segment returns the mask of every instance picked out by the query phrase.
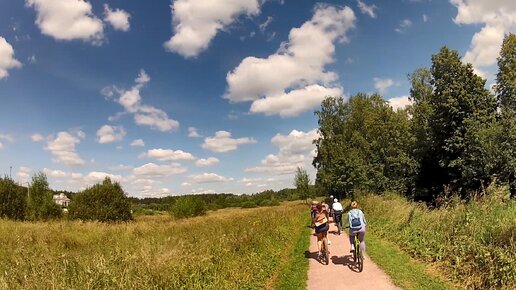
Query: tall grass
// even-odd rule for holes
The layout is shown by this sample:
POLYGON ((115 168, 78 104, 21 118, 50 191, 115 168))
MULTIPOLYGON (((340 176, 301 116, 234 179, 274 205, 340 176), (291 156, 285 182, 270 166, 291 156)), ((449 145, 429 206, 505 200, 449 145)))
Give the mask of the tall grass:
POLYGON ((452 280, 467 288, 474 289, 516 289, 516 200, 501 201, 500 196, 504 193, 503 189, 491 189, 491 193, 483 198, 466 203, 456 202, 444 208, 431 210, 424 205, 410 202, 395 194, 388 194, 383 196, 369 195, 361 197, 359 201, 368 221, 368 230, 381 237, 397 244, 410 254, 424 261, 434 263, 452 280))
POLYGON ((283 256, 289 255, 283 251, 296 242, 299 232, 306 224, 306 211, 304 205, 297 203, 290 203, 285 206, 251 209, 230 209, 211 213, 206 216, 182 220, 176 220, 166 215, 139 217, 135 222, 119 224, 106 224, 91 222, 60 221, 44 223, 25 223, 0 220, 0 288, 7 289, 258 289, 266 285, 268 279, 277 271, 283 256))

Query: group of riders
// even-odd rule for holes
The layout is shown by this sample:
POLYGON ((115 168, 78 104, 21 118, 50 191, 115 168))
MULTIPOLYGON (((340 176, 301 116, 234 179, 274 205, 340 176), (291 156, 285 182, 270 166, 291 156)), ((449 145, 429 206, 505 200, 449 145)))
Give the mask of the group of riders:
POLYGON ((350 205, 351 209, 348 213, 344 224, 342 219, 344 210, 342 205, 337 198, 332 195, 320 203, 316 201, 312 201, 311 208, 312 226, 314 229, 317 237, 318 255, 321 256, 322 246, 324 240, 326 240, 328 244, 332 244, 328 238, 328 234, 330 219, 331 217, 340 230, 345 224, 349 229, 350 252, 354 252, 354 237, 357 236, 360 242, 360 250, 365 254, 365 243, 366 221, 364 214, 358 207, 358 203, 356 201, 352 201, 350 205))

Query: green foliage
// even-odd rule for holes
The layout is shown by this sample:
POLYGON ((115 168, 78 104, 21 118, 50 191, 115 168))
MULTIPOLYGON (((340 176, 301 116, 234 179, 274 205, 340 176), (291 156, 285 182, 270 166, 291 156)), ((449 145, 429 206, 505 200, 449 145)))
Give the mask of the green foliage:
POLYGON ((49 187, 49 183, 45 174, 41 172, 37 172, 33 177, 29 188, 30 194, 29 193, 28 210, 28 219, 33 220, 46 220, 60 218, 62 215, 62 211, 59 205, 54 202, 52 198, 52 192, 49 187))
POLYGON ((27 193, 26 189, 16 184, 13 180, 6 176, 6 177, 0 179, 0 218, 6 218, 16 220, 24 220, 26 215, 27 199, 27 193))
POLYGON ((410 125, 407 112, 403 110, 393 111, 392 107, 379 95, 375 94, 369 96, 362 94, 353 95, 347 103, 341 98, 327 98, 322 102, 321 109, 315 113, 319 118, 319 132, 321 137, 316 140, 317 154, 313 163, 317 170, 316 184, 324 188, 332 194, 340 198, 352 195, 354 190, 368 190, 376 192, 387 190, 397 190, 405 192, 412 188, 413 176, 417 165, 410 154, 410 146, 413 138, 409 131, 410 125))
POLYGON ((76 194, 70 203, 69 210, 69 215, 72 219, 91 220, 97 220, 102 222, 125 221, 132 220, 132 216, 129 202, 121 186, 116 182, 113 183, 107 176, 104 181, 76 194))
POLYGON ((172 215, 177 218, 185 218, 198 216, 206 214, 206 205, 204 201, 201 197, 189 195, 190 196, 184 196, 177 199, 171 209, 172 215))
POLYGON ((442 208, 430 210, 424 204, 409 202, 400 196, 392 194, 382 196, 368 195, 359 198, 359 203, 366 216, 369 225, 368 230, 374 235, 397 244, 412 256, 429 263, 436 263, 449 278, 469 289, 513 289, 516 285, 516 243, 516 201, 507 199, 508 193, 506 187, 500 188, 493 185, 486 190, 487 194, 483 197, 472 200, 468 203, 461 203, 460 199, 444 201, 442 208))
POLYGON ((298 167, 297 167, 294 179, 294 184, 298 192, 298 196, 302 199, 306 199, 313 196, 311 195, 313 195, 311 191, 310 184, 310 179, 309 175, 306 170, 306 169, 298 167))

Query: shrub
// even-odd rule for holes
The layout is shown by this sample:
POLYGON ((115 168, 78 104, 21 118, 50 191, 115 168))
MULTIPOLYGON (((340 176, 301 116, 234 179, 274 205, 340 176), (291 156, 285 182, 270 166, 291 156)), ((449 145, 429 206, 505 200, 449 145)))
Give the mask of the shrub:
POLYGON ((243 202, 241 205, 242 208, 253 208, 257 207, 256 203, 252 201, 245 201, 247 202, 243 202))
POLYGON ((83 191, 78 193, 70 203, 69 210, 69 214, 72 219, 91 220, 97 220, 102 222, 123 221, 133 220, 130 207, 130 203, 119 183, 115 182, 114 183, 107 177, 101 184, 97 184, 83 191))
POLYGON ((174 217, 178 218, 182 218, 193 217, 203 215, 206 213, 206 205, 204 201, 201 197, 193 196, 185 196, 177 199, 174 205, 172 206, 171 213, 174 217))
POLYGON ((5 178, 0 178, 0 218, 7 218, 17 220, 21 220, 25 219, 27 202, 26 194, 26 190, 22 187, 17 185, 13 180, 7 177, 3 177, 5 178))
POLYGON ((52 198, 52 193, 49 187, 48 181, 46 176, 43 172, 38 172, 32 177, 32 181, 30 187, 30 192, 28 204, 28 219, 33 220, 43 220, 56 219, 62 217, 62 211, 59 205, 54 202, 52 198))

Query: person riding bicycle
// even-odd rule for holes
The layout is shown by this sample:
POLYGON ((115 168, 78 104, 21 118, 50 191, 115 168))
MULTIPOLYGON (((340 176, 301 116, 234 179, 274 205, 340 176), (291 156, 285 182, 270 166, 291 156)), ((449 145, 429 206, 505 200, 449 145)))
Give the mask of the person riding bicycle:
POLYGON ((351 204, 351 210, 348 214, 349 232, 349 239, 351 247, 350 253, 354 251, 354 236, 357 235, 360 242, 360 248, 363 254, 365 251, 365 247, 366 249, 365 240, 366 226, 367 222, 363 213, 358 207, 358 203, 354 200, 351 204))
POLYGON ((324 202, 328 205, 328 209, 327 209, 330 216, 334 216, 332 214, 332 205, 334 201, 333 202, 334 198, 333 195, 331 195, 325 199, 324 202))
POLYGON ((322 244, 324 239, 328 240, 327 239, 327 233, 329 229, 329 225, 327 217, 326 212, 322 204, 317 204, 317 211, 315 219, 315 234, 317 238, 318 253, 319 257, 323 254, 321 253, 322 249, 322 244))
POLYGON ((342 227, 342 219, 343 209, 342 205, 338 200, 336 197, 332 206, 334 214, 334 221, 337 226, 340 226, 339 230, 339 234, 340 234, 340 230, 342 227))

